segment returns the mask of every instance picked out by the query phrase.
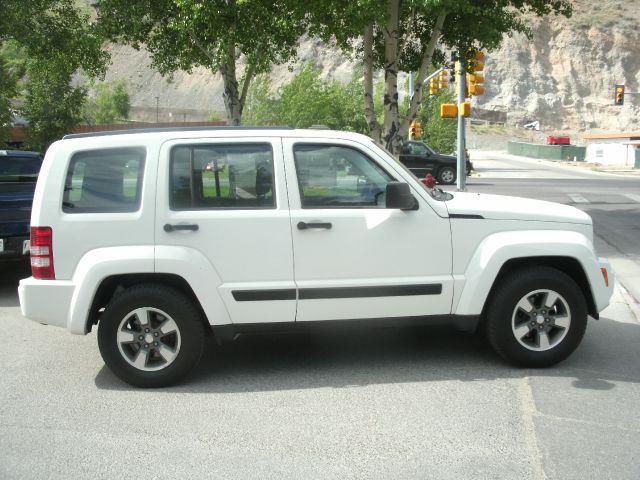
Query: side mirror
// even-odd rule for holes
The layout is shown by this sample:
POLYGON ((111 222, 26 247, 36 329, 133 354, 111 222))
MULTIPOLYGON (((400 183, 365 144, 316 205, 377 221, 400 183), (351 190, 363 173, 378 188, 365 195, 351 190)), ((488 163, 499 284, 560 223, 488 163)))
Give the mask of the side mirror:
POLYGON ((412 195, 408 184, 403 182, 389 182, 386 187, 386 192, 385 196, 386 200, 386 208, 394 209, 409 210, 417 209, 418 205, 417 201, 412 195))

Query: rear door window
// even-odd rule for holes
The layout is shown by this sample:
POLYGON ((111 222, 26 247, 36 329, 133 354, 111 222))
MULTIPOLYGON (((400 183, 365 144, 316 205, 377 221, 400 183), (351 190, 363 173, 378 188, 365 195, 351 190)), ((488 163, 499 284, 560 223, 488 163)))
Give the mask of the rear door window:
POLYGON ((121 148, 119 149, 105 149, 80 152, 73 155, 67 171, 62 209, 67 213, 104 213, 131 212, 139 210, 140 204, 145 157, 145 148, 121 148))
POLYGON ((210 145, 201 145, 183 145, 174 147, 171 152, 170 167, 170 209, 175 210, 216 209, 245 209, 276 208, 273 180, 273 155, 270 144, 222 144, 210 145))

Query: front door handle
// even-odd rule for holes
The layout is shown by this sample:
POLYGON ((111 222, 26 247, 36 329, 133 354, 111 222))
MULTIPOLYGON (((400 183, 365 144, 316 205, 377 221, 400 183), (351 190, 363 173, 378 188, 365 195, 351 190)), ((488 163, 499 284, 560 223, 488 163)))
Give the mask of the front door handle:
POLYGON ((194 231, 194 232, 199 230, 199 226, 196 224, 174 224, 176 225, 169 224, 165 224, 163 228, 165 232, 169 233, 175 231, 194 231))
POLYGON ((330 229, 332 228, 332 224, 328 222, 312 222, 308 223, 300 221, 299 223, 298 221, 297 227, 299 230, 314 229, 330 229))

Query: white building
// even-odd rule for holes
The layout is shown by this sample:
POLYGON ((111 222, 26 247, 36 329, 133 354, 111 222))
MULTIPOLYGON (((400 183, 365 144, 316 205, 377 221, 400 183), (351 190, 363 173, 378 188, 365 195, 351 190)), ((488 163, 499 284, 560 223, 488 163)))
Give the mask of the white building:
POLYGON ((633 168, 636 163, 636 158, 640 158, 640 132, 626 132, 628 133, 598 134, 589 134, 583 135, 583 139, 587 141, 586 154, 585 161, 605 165, 627 166, 633 168))

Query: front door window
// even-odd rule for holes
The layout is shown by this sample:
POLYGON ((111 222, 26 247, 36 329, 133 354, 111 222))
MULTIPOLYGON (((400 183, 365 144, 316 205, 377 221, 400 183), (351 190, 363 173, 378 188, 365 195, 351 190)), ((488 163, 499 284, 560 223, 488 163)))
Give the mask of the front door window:
POLYGON ((385 208, 385 191, 387 183, 394 179, 365 155, 354 149, 342 146, 320 145, 294 145, 294 156, 301 198, 302 209, 321 208, 385 208))

